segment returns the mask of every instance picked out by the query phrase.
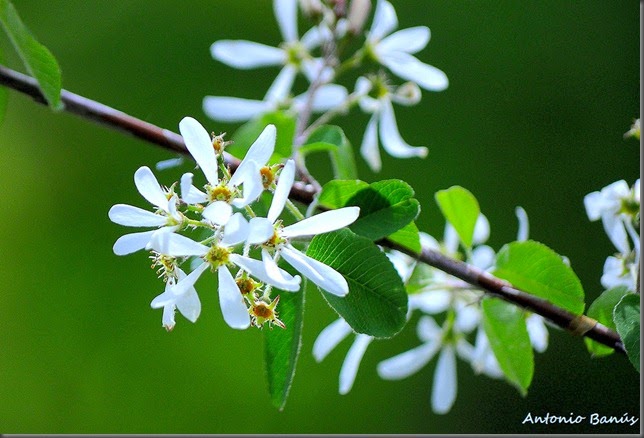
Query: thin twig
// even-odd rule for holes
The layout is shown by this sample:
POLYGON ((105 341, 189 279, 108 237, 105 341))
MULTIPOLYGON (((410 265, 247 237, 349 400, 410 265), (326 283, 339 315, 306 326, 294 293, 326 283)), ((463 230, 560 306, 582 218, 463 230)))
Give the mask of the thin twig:
MULTIPOLYGON (((585 316, 579 316, 556 306, 548 301, 529 294, 516 288, 508 282, 495 277, 474 266, 448 257, 426 247, 418 254, 387 239, 376 242, 383 246, 403 252, 431 266, 443 271, 504 300, 540 315, 554 324, 575 334, 585 336, 611 348, 625 354, 623 343, 616 332, 585 316)), ((63 90, 61 96, 65 111, 79 115, 83 118, 92 120, 109 128, 127 132, 145 141, 185 155, 189 155, 181 136, 175 133, 148 123, 102 104, 67 91, 63 90)), ((0 65, 0 84, 30 96, 37 102, 46 105, 46 102, 34 79, 0 65)), ((297 181, 290 193, 291 199, 310 206, 317 191, 312 185, 297 181)), ((239 160, 229 154, 225 154, 225 163, 234 171, 239 164, 239 160)))

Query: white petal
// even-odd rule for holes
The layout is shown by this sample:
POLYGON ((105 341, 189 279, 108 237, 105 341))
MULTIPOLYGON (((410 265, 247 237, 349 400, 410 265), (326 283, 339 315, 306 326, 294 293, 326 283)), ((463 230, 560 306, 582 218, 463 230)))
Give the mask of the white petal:
POLYGON ((281 213, 287 200, 294 182, 295 170, 295 163, 292 159, 287 161, 280 174, 271 205, 267 217, 273 224, 281 213))
POLYGON ((234 279, 226 266, 222 266, 218 269, 219 287, 219 301, 221 310, 225 321, 231 328, 238 329, 247 329, 250 325, 250 316, 247 308, 244 303, 242 295, 234 279))
POLYGON ((218 184, 218 176, 217 163, 215 153, 210 136, 203 126, 196 120, 190 117, 185 117, 180 121, 179 128, 187 148, 194 159, 201 168, 209 183, 214 186, 218 184))
POLYGON ((534 349, 538 352, 542 353, 547 349, 549 336, 547 328, 542 317, 536 314, 532 314, 526 318, 526 324, 531 343, 534 349))
POLYGON ((167 222, 167 218, 149 211, 132 206, 123 204, 114 205, 109 211, 108 215, 111 221, 121 225, 134 227, 147 226, 162 226, 167 222))
POLYGON ((168 330, 172 330, 176 324, 174 316, 175 310, 175 304, 170 304, 165 306, 164 306, 162 318, 162 323, 164 327, 168 330))
POLYGON ((283 37, 283 41, 288 42, 296 41, 298 37, 297 24, 297 0, 274 0, 273 7, 275 16, 279 26, 279 28, 283 37))
POLYGON ((389 100, 385 100, 381 109, 379 130, 382 141, 383 147, 391 156, 399 158, 419 157, 424 158, 427 154, 427 148, 423 147, 417 147, 411 146, 404 141, 399 133, 392 105, 389 100))
POLYGON ((352 330, 348 323, 343 319, 339 318, 322 330, 316 339, 313 346, 313 355, 316 361, 319 362, 323 360, 338 344, 350 334, 352 333, 352 330))
POLYGON ((214 120, 225 122, 230 122, 235 123, 249 120, 257 116, 270 111, 274 108, 271 102, 234 97, 206 96, 203 100, 203 109, 206 115, 214 120))
POLYGON ((168 200, 165 195, 152 171, 148 167, 144 166, 136 170, 134 177, 136 187, 142 196, 152 204, 165 211, 167 211, 168 200))
POLYGON ((292 247, 285 247, 280 251, 285 260, 315 284, 328 292, 341 297, 346 295, 349 291, 348 285, 343 276, 332 268, 322 263, 303 254, 292 247))
POLYGON ((165 160, 160 161, 155 164, 155 168, 157 171, 161 171, 166 170, 172 168, 178 167, 184 163, 184 157, 180 156, 180 157, 173 158, 165 160))
POLYGON ((480 245, 475 248, 472 252, 470 260, 470 263, 479 268, 485 270, 493 266, 495 259, 496 255, 494 251, 490 246, 486 245, 480 245))
POLYGON ((221 40, 211 44, 211 54, 213 58, 222 62, 234 68, 241 69, 251 69, 265 66, 280 65, 285 63, 287 59, 284 50, 259 43, 242 40, 221 40))
POLYGON ((456 378, 456 367, 454 350, 451 345, 446 345, 441 352, 436 367, 434 375, 431 399, 432 409, 435 414, 445 414, 450 410, 454 403, 456 396, 457 383, 456 378))
POLYGON ((452 294, 448 291, 444 290, 433 290, 425 292, 419 293, 409 295, 409 306, 413 309, 418 309, 425 313, 432 314, 443 312, 450 307, 451 299, 452 294))
POLYGON ((184 173, 181 178, 180 183, 182 199, 185 203, 192 204, 201 203, 207 201, 207 195, 192 185, 193 177, 193 173, 184 173))
POLYGON ((421 87, 429 91, 441 91, 447 88, 448 84, 447 76, 440 69, 424 63, 420 61, 412 55, 402 52, 389 52, 384 54, 378 52, 381 62, 395 74, 401 78, 415 82, 421 87))
POLYGON ((373 339, 372 337, 363 334, 359 334, 349 350, 341 368, 339 378, 339 394, 347 394, 352 387, 361 361, 368 346, 373 339))
POLYGON ((372 82, 364 76, 360 76, 356 81, 355 88, 354 90, 357 95, 367 95, 372 88, 373 86, 372 82))
POLYGON ((185 318, 194 323, 198 318, 200 314, 201 310, 201 303, 195 289, 191 287, 186 293, 186 294, 179 298, 176 303, 177 308, 185 318))
POLYGON ((391 3, 385 0, 378 0, 378 1, 374 15, 373 22, 367 39, 372 42, 381 40, 384 36, 389 34, 398 26, 398 22, 395 10, 391 3))
POLYGON ((456 254, 459 244, 460 240, 458 234, 455 229, 450 223, 446 223, 444 234, 443 245, 448 255, 456 254))
POLYGON ((384 38, 378 45, 378 50, 382 52, 389 52, 400 51, 412 54, 424 49, 429 41, 430 37, 430 30, 425 26, 419 26, 400 30, 384 38))
MULTIPOLYGON (((275 261, 270 255, 266 249, 262 249, 262 260, 264 265, 264 269, 268 278, 270 279, 269 284, 279 285, 286 284, 290 284, 294 282, 293 277, 285 271, 278 267, 277 263, 275 261), (283 274, 287 274, 286 276, 283 274)), ((299 282, 298 284, 298 288, 292 292, 299 290, 299 282)))
POLYGON ((518 220, 518 226, 517 241, 524 241, 528 239, 529 233, 529 222, 527 214, 525 210, 521 207, 515 207, 515 214, 518 220))
POLYGON ((480 212, 475 225, 473 236, 473 244, 481 244, 487 241, 489 237, 490 231, 490 227, 489 222, 485 216, 480 212))
POLYGON ((440 347, 440 343, 438 339, 433 340, 433 341, 426 343, 380 362, 377 366, 378 375, 383 379, 390 380, 399 380, 410 376, 414 374, 424 367, 434 356, 440 347))
POLYGON ((221 243, 226 246, 233 246, 245 241, 247 239, 249 232, 249 226, 248 222, 240 212, 233 214, 232 216, 225 225, 223 237, 221 243))
MULTIPOLYGON (((231 179, 231 185, 237 185, 242 183, 235 177, 241 170, 241 176, 246 177, 245 173, 247 168, 250 168, 256 171, 256 165, 263 166, 268 162, 274 151, 276 139, 276 129, 275 125, 269 124, 264 128, 262 132, 250 147, 244 159, 231 179), (247 163, 251 161, 255 162, 255 166, 251 166, 247 163)), ((244 177, 241 181, 245 179, 244 177)))
POLYGON ((172 294, 176 297, 180 297, 184 295, 194 288, 196 282, 205 270, 209 267, 209 263, 204 263, 198 267, 185 277, 177 282, 174 286, 170 287, 167 292, 172 294))
MULTIPOLYGON (((315 94, 311 106, 312 111, 317 112, 323 112, 339 106, 344 103, 348 95, 348 93, 345 87, 335 84, 327 84, 320 87, 315 94)), ((306 104, 308 100, 308 93, 304 93, 294 98, 294 102, 297 108, 302 109, 306 104)))
POLYGON ((272 225, 271 221, 265 218, 255 217, 249 221, 250 226, 249 231, 247 238, 247 243, 252 244, 261 244, 265 242, 273 236, 274 232, 273 223, 272 225))
POLYGON ((630 247, 624 223, 621 217, 616 215, 610 211, 604 211, 602 215, 602 222, 606 233, 613 244, 622 254, 626 254, 630 253, 630 247))
POLYGON ((298 70, 293 65, 286 65, 281 70, 267 91, 264 97, 264 102, 270 104, 271 109, 275 109, 281 103, 285 101, 288 97, 294 82, 298 70))
POLYGON ((246 257, 241 256, 237 254, 230 254, 230 259, 233 263, 261 281, 270 284, 275 287, 282 290, 294 292, 299 290, 301 280, 299 276, 292 277, 288 272, 281 270, 281 275, 287 282, 277 284, 266 272, 263 262, 246 257))
POLYGON ((126 255, 145 248, 156 230, 152 230, 144 232, 127 234, 120 237, 113 245, 113 252, 117 255, 126 255))
POLYGON ((346 207, 335 210, 330 210, 308 218, 284 228, 282 232, 282 236, 289 238, 293 237, 322 234, 345 227, 353 223, 358 218, 360 211, 360 207, 346 207))
POLYGON ((323 41, 327 41, 332 39, 333 35, 330 31, 327 26, 315 26, 305 32, 300 41, 305 48, 310 51, 315 48, 320 46, 323 41))
POLYGON ((475 304, 465 304, 459 301, 456 307, 456 318, 454 324, 455 329, 463 333, 469 333, 479 325, 481 314, 480 308, 475 304))
POLYGON ((150 238, 149 248, 163 254, 179 257, 186 256, 204 256, 209 250, 209 248, 185 236, 169 232, 162 232, 164 233, 155 232, 151 239, 150 238))
POLYGON ((442 335, 442 330, 437 324, 433 318, 425 315, 420 318, 416 327, 418 336, 421 341, 426 342, 430 342, 435 339, 439 339, 442 335))
POLYGON ((211 222, 217 225, 225 225, 228 221, 232 215, 233 211, 231 205, 224 201, 215 201, 203 210, 202 216, 211 222))
POLYGON ((598 220, 601 216, 602 211, 605 207, 604 199, 602 195, 599 191, 595 191, 586 195, 584 198, 584 205, 586 209, 587 215, 590 221, 598 220))
POLYGON ((367 163, 374 172, 379 172, 381 169, 381 162, 380 153, 378 148, 377 127, 377 114, 374 114, 371 118, 366 128, 360 150, 361 154, 367 163))

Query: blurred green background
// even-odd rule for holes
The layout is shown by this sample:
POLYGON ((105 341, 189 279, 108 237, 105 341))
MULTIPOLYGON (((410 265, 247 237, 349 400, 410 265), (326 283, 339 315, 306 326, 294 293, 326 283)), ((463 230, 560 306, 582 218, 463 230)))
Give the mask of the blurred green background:
MULTIPOLYGON (((474 375, 468 364, 458 362, 459 390, 452 412, 443 416, 431 414, 429 399, 435 361, 411 378, 395 382, 379 380, 375 364, 419 344, 412 324, 392 341, 374 342, 367 351, 351 393, 338 396, 338 373, 351 341, 346 339, 323 363, 315 364, 310 351, 318 332, 336 318, 315 289, 307 291, 303 346, 298 370, 285 411, 277 412, 270 404, 263 369, 262 334, 256 330, 232 331, 222 321, 212 278, 203 278, 198 285, 204 311, 194 326, 179 315, 173 333, 161 329, 161 312, 148 304, 162 290, 144 252, 122 258, 112 254, 112 243, 127 230, 108 221, 107 212, 113 203, 146 204, 133 187, 133 171, 173 155, 158 148, 67 114, 56 114, 11 91, 8 111, 0 130, 0 183, 3 207, 0 222, 0 433, 636 433, 640 427, 573 425, 522 426, 526 414, 639 415, 639 376, 622 356, 591 360, 580 338, 552 329, 548 351, 537 355, 535 378, 525 399, 506 383, 474 375)), ((639 174, 638 142, 621 138, 639 114, 639 5, 632 1, 448 1, 395 1, 401 27, 428 25, 433 39, 418 57, 448 73, 450 87, 442 93, 425 93, 418 107, 396 108, 401 134, 411 144, 430 147, 427 159, 395 160, 383 154, 383 172, 373 175, 359 158, 362 180, 402 178, 414 187, 422 206, 419 227, 439 237, 444 227, 432 193, 458 183, 474 192, 492 225, 490 243, 496 250, 516 236, 515 206, 524 206, 531 220, 531 236, 569 257, 586 290, 588 305, 601 291, 599 280, 605 258, 614 251, 600 224, 587 221, 582 197, 621 178, 632 184, 639 174)), ((172 1, 13 0, 25 23, 61 62, 64 88, 175 131, 182 116, 192 115, 214 132, 236 128, 207 120, 200 106, 204 95, 232 95, 261 99, 278 69, 237 71, 211 59, 208 46, 220 38, 246 39, 274 44, 281 42, 269 1, 172 1)), ((367 117, 358 113, 342 122, 353 144, 360 144, 367 117)), ((9 66, 22 69, 4 37, 0 38, 9 66)), ((159 173, 161 182, 172 183, 186 167, 159 173)), ((328 163, 314 159, 313 172, 329 175, 328 163)))

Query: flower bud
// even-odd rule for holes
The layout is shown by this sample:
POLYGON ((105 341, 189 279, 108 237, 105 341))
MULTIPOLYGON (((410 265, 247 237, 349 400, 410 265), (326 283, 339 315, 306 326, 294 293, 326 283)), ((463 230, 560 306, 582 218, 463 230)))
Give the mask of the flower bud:
POLYGON ((352 0, 350 6, 348 14, 349 30, 351 33, 356 34, 361 33, 369 15, 371 8, 371 0, 352 0))

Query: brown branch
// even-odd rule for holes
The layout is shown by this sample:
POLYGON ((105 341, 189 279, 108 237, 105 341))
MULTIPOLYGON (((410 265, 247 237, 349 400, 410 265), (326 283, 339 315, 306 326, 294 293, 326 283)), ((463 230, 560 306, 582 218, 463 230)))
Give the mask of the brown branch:
MULTIPOLYGON (((388 240, 384 239, 376 243, 403 252, 431 266, 441 270, 504 300, 540 315, 558 326, 578 335, 582 335, 608 346, 621 353, 625 353, 623 343, 616 332, 585 316, 579 316, 556 306, 548 301, 529 294, 514 287, 508 282, 497 278, 476 267, 448 257, 434 250, 423 248, 420 255, 388 240)), ((61 96, 65 111, 75 114, 111 128, 129 133, 148 142, 185 155, 189 155, 181 136, 175 133, 148 123, 102 104, 67 91, 63 89, 61 96)), ((34 79, 0 65, 0 84, 21 92, 32 97, 37 103, 47 104, 34 79)), ((312 185, 297 181, 290 193, 291 198, 304 204, 311 204, 317 191, 312 185)), ((226 153, 225 160, 234 172, 239 164, 239 160, 226 153)))

